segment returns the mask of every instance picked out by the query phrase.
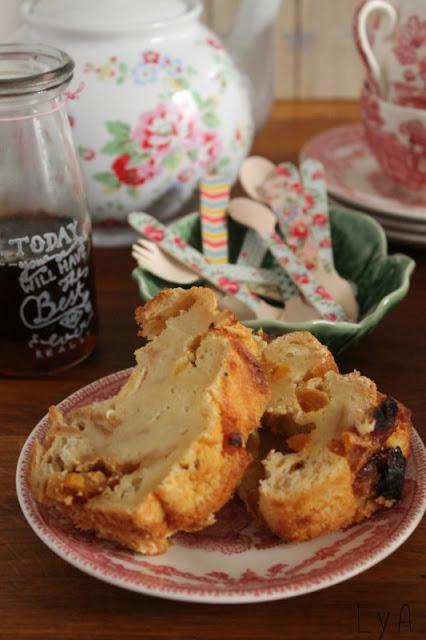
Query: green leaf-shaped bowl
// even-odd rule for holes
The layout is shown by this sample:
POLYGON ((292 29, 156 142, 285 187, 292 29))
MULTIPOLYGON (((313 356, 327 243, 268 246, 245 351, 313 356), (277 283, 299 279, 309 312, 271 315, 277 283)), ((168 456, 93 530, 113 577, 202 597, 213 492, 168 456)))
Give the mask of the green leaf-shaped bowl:
MULTIPOLYGON (((256 330, 262 329, 269 334, 278 335, 298 330, 309 330, 336 354, 358 341, 363 336, 374 329, 393 307, 405 297, 409 288, 410 277, 415 265, 414 261, 407 256, 400 254, 388 255, 386 238, 382 229, 374 219, 363 213, 344 211, 333 206, 330 212, 334 256, 337 270, 341 275, 356 284, 357 290, 357 299, 361 310, 360 319, 357 323, 347 322, 332 322, 323 320, 295 323, 267 320, 254 320, 243 323, 256 330)), ((138 284, 141 297, 145 301, 152 299, 162 288, 180 286, 161 279, 140 268, 135 268, 132 275, 138 284)), ((172 229, 188 242, 201 251, 201 238, 199 213, 191 213, 172 224, 172 229)), ((229 241, 230 261, 234 262, 239 252, 246 229, 229 220, 229 241)), ((274 260, 268 252, 262 266, 270 268, 274 260)))

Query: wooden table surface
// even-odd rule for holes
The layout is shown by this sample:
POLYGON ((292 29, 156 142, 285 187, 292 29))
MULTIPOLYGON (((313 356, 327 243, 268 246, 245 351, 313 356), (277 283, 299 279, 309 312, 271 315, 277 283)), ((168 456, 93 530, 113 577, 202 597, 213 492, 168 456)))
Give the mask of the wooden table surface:
MULTIPOLYGON (((215 638, 252 639, 303 639, 332 640, 394 638, 426 639, 425 583, 426 523, 422 523, 403 546, 378 565, 346 582, 322 591, 287 600, 251 605, 216 606, 182 603, 147 597, 112 587, 82 573, 65 563, 45 547, 32 532, 20 512, 15 493, 15 467, 19 452, 27 436, 49 406, 91 381, 133 364, 133 350, 139 345, 132 313, 138 302, 137 288, 129 276, 133 266, 129 249, 109 249, 95 250, 96 276, 101 326, 98 349, 87 361, 63 373, 36 379, 0 379, 0 638, 113 639, 117 638, 190 640, 215 638), (408 604, 412 631, 407 623, 407 608, 408 604)), ((425 366, 426 358, 425 320, 426 316, 426 253, 403 248, 418 261, 408 297, 373 333, 338 359, 343 372, 356 368, 376 381, 381 389, 398 398, 412 409, 416 428, 426 438, 425 366)), ((255 142, 254 151, 275 160, 296 159, 301 145, 314 134, 333 126, 359 119, 356 104, 340 103, 277 104, 269 122, 255 142)))

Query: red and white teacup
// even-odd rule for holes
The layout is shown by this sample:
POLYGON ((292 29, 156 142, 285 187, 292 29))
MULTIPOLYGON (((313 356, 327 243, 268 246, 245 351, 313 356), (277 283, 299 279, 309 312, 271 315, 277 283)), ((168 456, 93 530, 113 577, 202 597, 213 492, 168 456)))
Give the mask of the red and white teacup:
POLYGON ((365 0, 358 9, 354 18, 354 34, 358 48, 368 71, 370 85, 383 99, 403 105, 426 109, 426 0, 365 0), (369 18, 372 14, 371 31, 367 30, 369 18))
POLYGON ((419 109, 400 105, 380 99, 366 83, 363 90, 361 101, 362 112, 367 140, 372 150, 385 173, 408 190, 426 196, 426 109, 419 109))

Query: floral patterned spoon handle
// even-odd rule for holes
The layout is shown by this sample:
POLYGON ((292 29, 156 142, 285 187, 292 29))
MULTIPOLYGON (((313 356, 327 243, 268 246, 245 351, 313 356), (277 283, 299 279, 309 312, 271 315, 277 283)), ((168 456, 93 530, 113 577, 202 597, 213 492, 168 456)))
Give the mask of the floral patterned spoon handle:
MULTIPOLYGON (((280 180, 278 184, 278 191, 284 199, 284 207, 280 206, 279 194, 277 199, 272 199, 272 205, 282 223, 282 215, 285 210, 285 202, 299 199, 299 218, 294 220, 286 230, 285 225, 283 231, 288 243, 293 250, 309 269, 312 277, 318 280, 323 290, 327 290, 343 308, 348 318, 352 321, 356 321, 359 313, 359 309, 351 288, 348 282, 335 271, 332 259, 331 238, 328 217, 326 190, 324 180, 318 180, 323 186, 322 194, 318 184, 316 192, 312 193, 302 185, 298 169, 290 163, 283 163, 276 167, 275 173, 280 180), (304 238, 304 246, 293 245, 295 235, 298 238, 304 238), (320 239, 313 234, 320 228, 323 234, 320 239), (320 202, 320 210, 314 206, 320 202)), ((312 175, 318 177, 320 166, 314 164, 312 175)), ((313 182, 312 177, 307 176, 309 187, 313 182)))
POLYGON ((318 253, 308 224, 304 214, 306 207, 303 188, 297 167, 290 162, 283 162, 276 166, 266 178, 259 189, 263 199, 272 209, 276 215, 280 227, 289 247, 312 269, 317 263, 318 253))
POLYGON ((267 247, 260 236, 255 232, 249 228, 246 233, 238 256, 236 262, 237 265, 252 266, 260 266, 267 252, 267 247))
MULTIPOLYGON (((254 230, 248 229, 245 235, 244 240, 237 259, 237 264, 246 265, 260 266, 268 250, 268 248, 261 236, 254 230)), ((258 167, 256 162, 261 160, 263 173, 266 174, 270 172, 270 163, 264 159, 256 157, 246 158, 241 167, 239 176, 242 185, 251 197, 258 198, 257 190, 254 190, 254 197, 252 191, 254 182, 258 179, 258 167), (255 165, 254 178, 252 174, 253 160, 255 165), (246 175, 248 172, 248 180, 246 175)), ((281 292, 282 298, 286 303, 294 297, 298 295, 298 291, 286 272, 281 269, 276 263, 272 268, 278 278, 281 292)))
MULTIPOLYGON (((248 268, 244 265, 256 266, 261 264, 268 250, 268 246, 260 235, 250 228, 246 234, 236 265, 231 266, 235 268, 242 267, 248 268)), ((298 296, 298 291, 289 277, 286 272, 281 269, 278 265, 274 265, 270 273, 273 275, 274 279, 279 286, 282 298, 286 302, 295 296, 298 296)), ((239 280, 245 280, 240 277, 239 280)))
POLYGON ((351 321, 357 321, 359 314, 359 306, 350 283, 339 275, 335 268, 328 208, 328 201, 324 167, 319 161, 312 159, 307 159, 301 163, 301 170, 306 191, 312 197, 312 202, 307 212, 310 220, 310 225, 318 250, 320 258, 319 265, 319 276, 321 281, 342 305, 351 321))
POLYGON ((267 240, 270 251, 276 260, 287 272, 304 297, 320 314, 324 319, 333 320, 341 320, 346 321, 347 317, 341 305, 336 302, 331 295, 304 266, 303 262, 298 259, 296 255, 286 244, 278 234, 272 233, 267 240))
POLYGON ((312 203, 307 212, 311 224, 311 228, 321 259, 325 271, 330 272, 335 268, 333 256, 330 225, 329 219, 327 189, 325 179, 325 169, 321 162, 311 158, 304 160, 301 164, 301 172, 306 191, 310 193, 312 197, 312 203))
POLYGON ((336 302, 330 294, 309 272, 295 254, 275 231, 276 218, 269 209, 260 203, 246 198, 236 198, 230 201, 229 210, 229 215, 237 222, 255 230, 264 238, 271 252, 278 263, 288 274, 304 297, 320 314, 324 318, 330 320, 348 320, 342 307, 336 302))
POLYGON ((148 214, 140 212, 133 212, 128 215, 129 224, 140 233, 158 245, 166 252, 173 256, 226 294, 232 294, 239 302, 238 308, 247 313, 247 306, 255 317, 261 316, 265 304, 243 284, 236 280, 231 280, 224 275, 223 269, 218 265, 214 265, 207 262, 202 254, 188 244, 179 236, 163 225, 159 221, 148 214))

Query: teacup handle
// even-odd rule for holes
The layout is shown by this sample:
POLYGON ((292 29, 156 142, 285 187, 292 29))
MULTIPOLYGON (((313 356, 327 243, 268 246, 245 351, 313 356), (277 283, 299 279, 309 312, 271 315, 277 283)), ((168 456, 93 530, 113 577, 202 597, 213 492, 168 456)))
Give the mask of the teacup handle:
POLYGON ((361 5, 355 16, 354 28, 355 32, 355 38, 358 49, 369 74, 374 84, 376 89, 381 97, 386 97, 386 84, 379 64, 370 43, 367 31, 367 24, 369 16, 372 12, 380 10, 387 14, 389 21, 389 30, 385 37, 390 37, 393 33, 397 24, 398 18, 397 9, 386 0, 369 0, 361 5))

